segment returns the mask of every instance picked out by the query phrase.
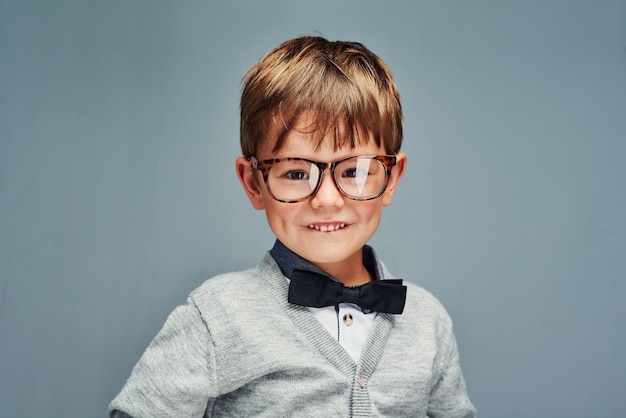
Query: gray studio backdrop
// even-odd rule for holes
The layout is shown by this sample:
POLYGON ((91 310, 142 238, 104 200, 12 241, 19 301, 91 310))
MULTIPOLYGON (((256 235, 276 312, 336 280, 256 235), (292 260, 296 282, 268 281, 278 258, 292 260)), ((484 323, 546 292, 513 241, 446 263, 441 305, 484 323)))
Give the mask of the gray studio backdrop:
POLYGON ((268 50, 290 36, 310 33, 363 42, 386 60, 396 75, 405 108, 405 150, 409 155, 409 168, 392 207, 388 208, 373 244, 393 272, 434 292, 454 317, 468 389, 482 417, 626 417, 623 399, 626 388, 626 286, 626 2, 622 1, 233 1, 0 1, 0 416, 5 417, 105 417, 106 407, 169 312, 204 280, 218 273, 251 267, 274 242, 262 213, 253 211, 236 180, 233 163, 238 154, 238 99, 241 75, 268 50))

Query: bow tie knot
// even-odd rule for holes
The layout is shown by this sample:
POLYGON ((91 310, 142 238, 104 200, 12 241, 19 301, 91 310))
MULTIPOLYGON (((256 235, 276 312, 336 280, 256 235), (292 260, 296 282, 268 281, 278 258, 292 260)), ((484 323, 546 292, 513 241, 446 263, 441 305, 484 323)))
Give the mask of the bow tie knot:
POLYGON ((359 304, 360 294, 360 286, 356 287, 352 287, 342 286, 342 296, 341 298, 343 303, 348 303, 359 304))
POLYGON ((341 303, 350 303, 358 305, 362 310, 398 314, 403 313, 406 297, 406 286, 402 286, 402 280, 377 280, 358 286, 346 287, 341 283, 321 274, 300 270, 294 270, 292 276, 289 288, 288 301, 294 304, 313 307, 319 307, 332 306, 341 303))

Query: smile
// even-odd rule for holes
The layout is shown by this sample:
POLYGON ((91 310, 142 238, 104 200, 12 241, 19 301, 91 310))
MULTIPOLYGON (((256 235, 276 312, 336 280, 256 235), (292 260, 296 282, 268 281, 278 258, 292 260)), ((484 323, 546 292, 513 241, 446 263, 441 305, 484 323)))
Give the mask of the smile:
POLYGON ((312 224, 308 225, 308 228, 311 229, 317 230, 323 232, 331 232, 336 231, 342 229, 346 227, 346 223, 332 223, 328 224, 312 224))

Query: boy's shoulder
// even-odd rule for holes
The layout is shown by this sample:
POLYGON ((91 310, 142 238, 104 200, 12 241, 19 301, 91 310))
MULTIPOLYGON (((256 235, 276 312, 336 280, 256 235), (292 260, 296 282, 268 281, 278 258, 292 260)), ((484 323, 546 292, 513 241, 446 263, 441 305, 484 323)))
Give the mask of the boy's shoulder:
POLYGON ((404 279, 403 283, 407 288, 407 302, 426 305, 435 308, 443 308, 442 304, 437 297, 433 295, 430 291, 413 282, 408 281, 404 279))
POLYGON ((405 313, 411 314, 415 313, 421 316, 425 314, 436 316, 440 319, 448 319, 449 316, 445 308, 438 298, 434 296, 431 292, 420 286, 414 283, 405 281, 404 283, 407 287, 407 296, 405 308, 405 313))
POLYGON ((211 310, 222 308, 227 309, 256 309, 261 304, 275 304, 273 290, 267 287, 269 282, 274 286, 288 285, 282 274, 268 252, 257 266, 244 270, 219 274, 208 279, 191 292, 188 299, 200 310, 206 309, 211 310))
POLYGON ((202 299, 209 298, 213 300, 224 298, 232 298, 236 299, 242 294, 248 293, 261 286, 258 276, 258 267, 254 267, 245 270, 235 271, 219 274, 208 279, 190 293, 189 299, 202 299))
POLYGON ((421 316, 425 314, 431 315, 435 315, 441 318, 445 318, 449 317, 445 308, 438 298, 434 296, 431 292, 412 281, 407 280, 405 277, 397 277, 390 273, 385 264, 381 262, 382 272, 385 279, 394 279, 401 278, 403 279, 403 283, 407 288, 407 292, 405 309, 402 315, 407 316, 407 314, 412 315, 419 315, 421 316))

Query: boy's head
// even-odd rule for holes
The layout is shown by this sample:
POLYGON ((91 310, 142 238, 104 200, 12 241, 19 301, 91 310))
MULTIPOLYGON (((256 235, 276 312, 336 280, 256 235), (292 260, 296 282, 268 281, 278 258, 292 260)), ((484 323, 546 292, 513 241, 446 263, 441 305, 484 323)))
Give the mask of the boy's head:
POLYGON ((372 140, 378 145, 382 146, 387 154, 396 154, 400 150, 402 139, 402 112, 398 92, 390 71, 382 60, 360 43, 338 41, 332 42, 318 36, 304 36, 288 40, 271 51, 249 70, 245 77, 241 101, 241 117, 240 136, 242 152, 245 157, 256 156, 260 149, 267 147, 273 151, 279 150, 283 144, 284 137, 296 124, 303 113, 307 112, 310 132, 314 132, 318 144, 331 132, 335 148, 354 147, 356 143, 372 140))
POLYGON ((402 136, 402 114, 397 89, 385 64, 361 44, 345 42, 331 42, 319 37, 301 37, 286 42, 269 53, 246 74, 241 101, 241 143, 243 155, 236 160, 236 172, 254 209, 265 210, 270 228, 285 246, 347 284, 358 284, 368 280, 369 275, 362 265, 362 249, 375 232, 380 222, 383 207, 389 205, 406 166, 407 156, 400 151, 402 136))

